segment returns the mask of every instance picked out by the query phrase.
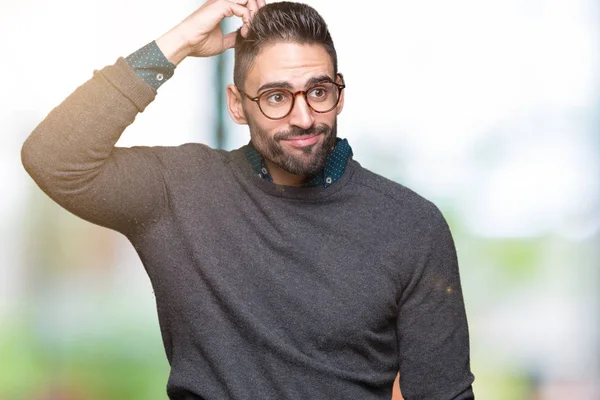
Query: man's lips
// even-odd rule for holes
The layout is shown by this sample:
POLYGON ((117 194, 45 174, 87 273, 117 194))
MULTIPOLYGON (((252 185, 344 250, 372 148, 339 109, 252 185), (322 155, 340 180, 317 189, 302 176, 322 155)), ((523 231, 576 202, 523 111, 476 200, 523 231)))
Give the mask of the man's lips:
POLYGON ((281 140, 295 147, 302 147, 306 146, 311 145, 317 142, 321 133, 315 133, 317 134, 290 138, 284 139, 281 140))

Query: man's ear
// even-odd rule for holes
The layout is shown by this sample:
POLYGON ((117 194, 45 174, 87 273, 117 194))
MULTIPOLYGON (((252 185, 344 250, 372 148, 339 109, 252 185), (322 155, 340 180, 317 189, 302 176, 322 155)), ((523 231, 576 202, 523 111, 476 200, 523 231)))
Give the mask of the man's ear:
MULTIPOLYGON (((345 89, 341 91, 340 98, 336 107, 336 114, 339 115, 342 111, 344 106, 345 90, 345 89)), ((339 73, 338 72, 338 76, 336 78, 336 83, 340 84, 344 84, 343 74, 339 73)))
POLYGON ((227 104, 229 113, 234 122, 241 125, 247 124, 247 120, 242 106, 242 95, 234 84, 229 84, 226 90, 227 104))

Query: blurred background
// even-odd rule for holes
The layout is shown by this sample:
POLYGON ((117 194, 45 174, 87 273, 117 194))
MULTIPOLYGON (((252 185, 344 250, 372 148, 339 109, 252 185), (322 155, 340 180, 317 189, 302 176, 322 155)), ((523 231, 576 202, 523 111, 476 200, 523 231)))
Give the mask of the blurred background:
MULTIPOLYGON (((600 399, 600 96, 600 5, 595 0, 455 0, 341 2, 309 0, 329 24, 347 85, 345 108, 339 119, 339 137, 348 138, 357 160, 365 167, 415 190, 438 205, 448 220, 456 241, 471 336, 472 363, 477 398, 497 400, 600 399)), ((169 371, 160 337, 152 289, 138 257, 124 236, 78 219, 48 200, 20 165, 20 147, 27 136, 51 109, 100 68, 132 52, 161 35, 201 5, 202 1, 20 0, 0 4, 0 35, 2 42, 0 109, 1 141, 0 174, 4 187, 0 205, 0 399, 73 400, 119 399, 138 400, 166 399, 165 387, 169 371)), ((176 145, 193 140, 228 149, 238 148, 250 140, 246 127, 235 126, 223 112, 222 87, 232 80, 232 50, 220 58, 187 60, 178 66, 175 76, 160 89, 157 99, 126 131, 118 145, 176 145)), ((229 22, 228 30, 239 26, 237 21, 229 22)))

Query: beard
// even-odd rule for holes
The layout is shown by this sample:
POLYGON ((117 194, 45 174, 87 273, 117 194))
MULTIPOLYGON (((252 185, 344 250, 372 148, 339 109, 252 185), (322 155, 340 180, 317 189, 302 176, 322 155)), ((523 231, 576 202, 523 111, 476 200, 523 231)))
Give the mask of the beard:
POLYGON ((273 135, 263 130, 256 124, 252 120, 248 119, 252 144, 263 158, 278 166, 289 173, 301 176, 312 176, 317 174, 323 169, 332 150, 335 145, 337 134, 337 117, 331 127, 325 124, 319 124, 307 129, 302 129, 297 127, 293 127, 289 130, 277 132, 273 135), (316 134, 321 134, 323 139, 314 144, 305 146, 300 148, 301 154, 291 152, 283 147, 280 141, 292 137, 298 138, 312 136, 316 134))

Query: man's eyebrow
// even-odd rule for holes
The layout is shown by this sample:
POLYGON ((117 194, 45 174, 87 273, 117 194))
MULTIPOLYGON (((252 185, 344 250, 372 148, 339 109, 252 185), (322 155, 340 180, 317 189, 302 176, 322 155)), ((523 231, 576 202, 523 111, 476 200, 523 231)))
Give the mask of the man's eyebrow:
POLYGON ((289 82, 283 81, 277 81, 273 82, 267 83, 258 88, 258 94, 267 89, 285 89, 292 90, 293 88, 289 82))
MULTIPOLYGON (((257 92, 260 93, 265 90, 270 89, 286 89, 292 91, 293 89, 292 85, 286 81, 276 81, 274 82, 270 82, 260 86, 257 92)), ((333 82, 332 78, 325 74, 310 78, 305 84, 305 88, 309 88, 319 83, 326 82, 333 82)))
POLYGON ((305 86, 307 88, 309 88, 320 83, 327 82, 334 82, 334 80, 330 77, 329 76, 324 74, 316 77, 314 77, 308 80, 305 86))

